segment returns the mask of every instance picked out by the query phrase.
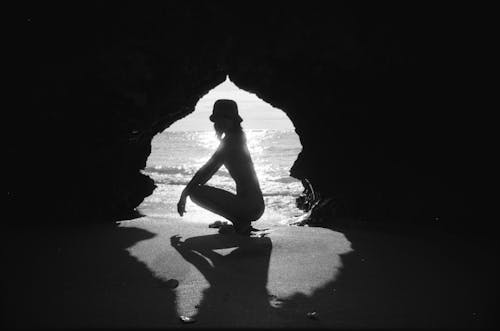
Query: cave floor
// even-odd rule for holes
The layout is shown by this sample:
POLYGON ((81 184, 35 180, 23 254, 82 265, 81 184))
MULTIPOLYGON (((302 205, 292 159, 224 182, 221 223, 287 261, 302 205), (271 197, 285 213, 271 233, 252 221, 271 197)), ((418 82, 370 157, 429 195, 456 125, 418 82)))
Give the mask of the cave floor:
MULTIPOLYGON (((5 325, 17 328, 156 328, 184 327, 179 316, 188 316, 194 320, 188 327, 290 327, 375 328, 395 327, 428 328, 475 328, 493 325, 493 301, 497 296, 495 256, 489 246, 461 237, 408 235, 358 229, 336 230, 310 227, 272 226, 263 237, 247 238, 231 235, 221 235, 204 224, 173 219, 143 217, 115 223, 36 227, 13 227, 5 232, 7 241, 3 249, 3 318, 5 325)), ((257 228, 270 227, 256 224, 257 228)))

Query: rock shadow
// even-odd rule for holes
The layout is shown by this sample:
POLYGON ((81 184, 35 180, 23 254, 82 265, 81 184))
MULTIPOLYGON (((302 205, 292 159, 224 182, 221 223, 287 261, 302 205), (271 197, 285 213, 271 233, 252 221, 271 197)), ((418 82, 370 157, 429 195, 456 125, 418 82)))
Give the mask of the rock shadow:
POLYGON ((6 234, 6 243, 10 250, 4 250, 2 254, 4 263, 2 282, 3 326, 25 329, 80 328, 150 328, 176 326, 178 322, 175 306, 175 293, 162 281, 157 279, 144 264, 129 254, 127 249, 140 241, 152 238, 156 235, 143 229, 128 227, 121 227, 115 224, 90 224, 78 226, 36 227, 29 226, 12 228, 6 234))
POLYGON ((313 325, 320 327, 329 327, 353 329, 377 328, 466 328, 477 329, 493 327, 495 300, 498 273, 492 263, 495 255, 487 245, 451 235, 428 233, 401 233, 360 227, 342 226, 329 226, 330 229, 343 233, 351 243, 353 250, 342 257, 342 268, 337 279, 318 289, 310 296, 296 294, 286 301, 282 308, 304 314, 304 309, 317 312, 319 317, 313 325))

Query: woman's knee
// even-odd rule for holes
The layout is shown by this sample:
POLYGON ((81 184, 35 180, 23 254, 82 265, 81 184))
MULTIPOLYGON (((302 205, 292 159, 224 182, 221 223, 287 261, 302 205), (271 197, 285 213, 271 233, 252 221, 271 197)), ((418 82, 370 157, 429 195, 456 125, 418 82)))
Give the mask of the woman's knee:
POLYGON ((214 208, 218 209, 233 205, 233 196, 229 192, 206 185, 199 185, 192 188, 189 195, 192 201, 203 207, 212 209, 214 208))
POLYGON ((201 185, 196 185, 192 187, 189 192, 189 197, 195 202, 197 202, 201 200, 204 200, 205 192, 205 191, 201 185))

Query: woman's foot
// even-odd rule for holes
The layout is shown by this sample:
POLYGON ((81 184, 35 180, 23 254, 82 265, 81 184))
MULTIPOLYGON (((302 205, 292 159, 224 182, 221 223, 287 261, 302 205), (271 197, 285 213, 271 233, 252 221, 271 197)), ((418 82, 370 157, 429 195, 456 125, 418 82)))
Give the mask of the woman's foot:
POLYGON ((234 225, 235 233, 240 235, 244 235, 246 236, 250 235, 253 228, 251 225, 251 222, 245 222, 243 223, 237 223, 234 225))
POLYGON ((228 234, 235 233, 241 235, 249 236, 250 235, 252 230, 256 230, 251 226, 251 223, 249 222, 240 223, 228 224, 225 222, 219 226, 219 231, 217 231, 221 234, 228 234))
POLYGON ((235 229, 233 225, 229 224, 222 224, 219 228, 218 232, 221 234, 227 234, 234 233, 235 231, 235 229))
POLYGON ((224 221, 216 221, 208 225, 209 228, 221 228, 223 226, 228 225, 228 222, 224 221))

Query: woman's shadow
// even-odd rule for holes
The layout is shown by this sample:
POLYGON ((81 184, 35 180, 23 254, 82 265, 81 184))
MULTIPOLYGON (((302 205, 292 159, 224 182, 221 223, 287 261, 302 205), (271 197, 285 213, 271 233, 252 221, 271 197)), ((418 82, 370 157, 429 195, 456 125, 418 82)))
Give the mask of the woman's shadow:
POLYGON ((271 240, 266 237, 257 238, 234 235, 227 235, 215 234, 188 238, 183 242, 180 236, 171 236, 171 244, 183 257, 200 271, 211 286, 205 290, 201 301, 198 307, 198 312, 194 318, 207 326, 211 325, 218 326, 266 326, 273 322, 269 319, 275 318, 277 309, 270 304, 274 297, 269 295, 266 287, 268 278, 269 265, 272 246, 271 240), (223 255, 214 250, 236 248, 228 254, 223 255))

